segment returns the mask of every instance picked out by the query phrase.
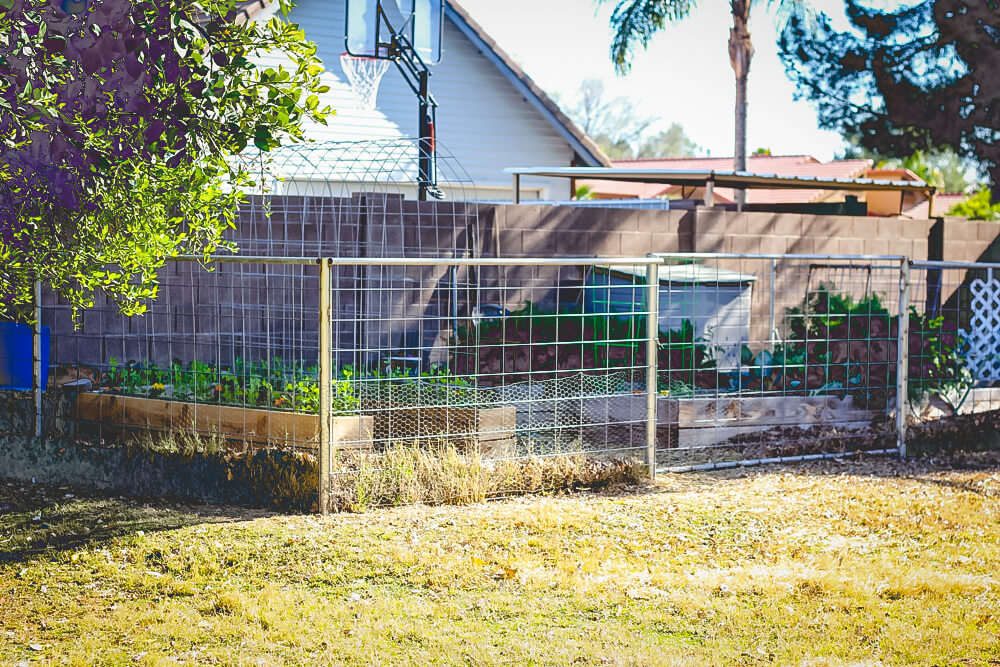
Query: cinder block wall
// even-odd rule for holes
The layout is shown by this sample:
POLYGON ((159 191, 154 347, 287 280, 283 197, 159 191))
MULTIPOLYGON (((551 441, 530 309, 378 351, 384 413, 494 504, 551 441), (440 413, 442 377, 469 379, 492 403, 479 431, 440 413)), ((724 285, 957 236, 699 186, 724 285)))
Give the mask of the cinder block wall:
POLYGON ((491 216, 496 233, 493 239, 484 238, 484 251, 488 255, 517 257, 526 256, 643 256, 650 252, 670 252, 687 251, 690 240, 690 220, 695 213, 688 211, 662 211, 560 207, 529 205, 498 205, 484 211, 485 215, 491 216))
MULTIPOLYGON (((384 194, 335 198, 272 198, 267 216, 261 199, 248 202, 231 237, 247 254, 281 256, 385 256, 584 257, 643 256, 650 252, 689 252, 905 255, 919 260, 1000 261, 1000 224, 946 218, 935 221, 723 211, 704 207, 693 211, 665 211, 481 204, 458 202, 415 202, 384 194)), ((282 286, 300 290, 297 307, 304 312, 315 307, 315 295, 302 287, 298 269, 260 268, 257 273, 266 275, 266 286, 232 264, 206 276, 186 275, 192 266, 171 268, 158 302, 145 318, 122 318, 105 302, 101 310, 85 314, 80 329, 74 329, 66 308, 50 295, 45 300, 53 336, 53 361, 105 364, 108 356, 145 358, 172 333, 178 337, 168 356, 183 357, 205 327, 215 321, 220 330, 203 332, 235 341, 265 335, 266 314, 238 315, 242 292, 291 307, 282 286), (227 312, 219 312, 218 295, 224 294, 227 312)), ((354 301, 360 285, 370 286, 386 277, 377 287, 380 296, 363 305, 376 317, 385 313, 423 315, 447 326, 453 292, 443 271, 354 269, 338 272, 339 305, 345 311, 360 308, 354 301), (425 287, 413 290, 415 278, 425 287)), ((514 307, 526 300, 571 300, 583 277, 579 268, 532 269, 514 271, 482 270, 475 278, 486 289, 481 298, 514 307)), ((301 315, 295 338, 297 348, 313 339, 314 317, 301 315)), ((769 274, 758 265, 755 291, 762 297, 771 290, 769 274)), ((765 322, 765 299, 754 297, 755 320, 765 322)), ((800 287, 778 278, 774 290, 790 294, 800 287)), ((440 334, 433 326, 419 336, 425 341, 440 334)), ((765 339, 770 333, 757 327, 753 338, 765 339)), ((229 356, 215 341, 216 357, 229 356)), ((457 281, 470 282, 472 277, 463 271, 457 281)), ((733 263, 735 270, 750 269, 733 263)))
POLYGON ((693 228, 694 250, 699 252, 774 254, 778 253, 844 255, 904 255, 916 259, 928 259, 928 236, 935 221, 862 217, 750 212, 740 213, 702 208, 696 211, 693 228))
POLYGON ((931 258, 947 261, 971 261, 994 262, 1000 261, 1000 224, 995 222, 977 221, 970 221, 958 218, 944 218, 936 223, 934 231, 939 237, 940 247, 937 251, 939 256, 931 258))

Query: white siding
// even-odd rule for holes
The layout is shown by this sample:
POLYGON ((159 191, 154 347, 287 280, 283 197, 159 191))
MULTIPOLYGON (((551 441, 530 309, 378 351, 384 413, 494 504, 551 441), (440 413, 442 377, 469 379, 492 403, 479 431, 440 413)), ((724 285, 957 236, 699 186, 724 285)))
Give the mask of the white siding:
MULTIPOLYGON (((431 90, 438 103, 437 134, 440 143, 469 174, 481 199, 511 198, 511 178, 502 173, 503 168, 517 166, 570 166, 574 151, 548 120, 523 98, 504 76, 447 18, 444 31, 441 63, 432 67, 431 90)), ((375 111, 357 110, 347 79, 340 66, 340 55, 344 50, 345 0, 300 0, 292 12, 289 20, 300 25, 308 38, 317 44, 318 55, 326 67, 323 80, 331 89, 321 100, 337 111, 326 126, 309 125, 306 136, 319 141, 353 141, 417 136, 417 99, 393 64, 382 80, 375 111)), ((568 180, 522 182, 525 198, 567 199, 570 194, 568 180)), ((264 62, 276 64, 278 59, 267 57, 264 62)))

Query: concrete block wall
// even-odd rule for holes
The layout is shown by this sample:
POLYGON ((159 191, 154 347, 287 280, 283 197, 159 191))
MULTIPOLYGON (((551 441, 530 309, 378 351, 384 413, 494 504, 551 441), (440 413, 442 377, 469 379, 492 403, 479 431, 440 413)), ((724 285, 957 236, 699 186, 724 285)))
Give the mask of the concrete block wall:
POLYGON ((937 259, 948 261, 971 261, 1000 262, 1000 223, 984 221, 970 221, 958 218, 944 218, 939 222, 937 231, 940 235, 940 255, 937 259))
POLYGON ((684 221, 693 214, 687 211, 661 211, 560 207, 529 205, 496 205, 483 211, 492 221, 494 236, 484 235, 483 254, 489 256, 525 257, 563 256, 644 256, 650 252, 675 252, 687 250, 683 241, 685 228, 684 221))
POLYGON ((701 207, 695 211, 693 231, 694 251, 699 252, 774 254, 884 255, 903 255, 918 259, 928 259, 928 235, 935 221, 863 217, 751 212, 739 213, 701 207))
MULTIPOLYGON (((644 256, 650 252, 689 252, 905 255, 917 259, 1000 261, 1000 224, 944 218, 936 221, 727 211, 703 208, 687 212, 414 201, 386 195, 355 195, 349 198, 273 197, 267 208, 262 200, 249 200, 231 237, 246 254, 281 256, 414 256, 555 257, 644 256)), ((143 318, 124 319, 102 298, 98 309, 85 314, 81 330, 75 329, 66 309, 50 296, 45 299, 53 335, 55 360, 99 364, 114 356, 123 359, 145 356, 188 359, 214 343, 203 338, 210 333, 232 348, 227 354, 216 339, 214 356, 231 357, 239 346, 276 332, 292 351, 314 339, 316 294, 297 277, 303 269, 273 266, 244 270, 228 264, 209 275, 193 264, 166 268, 160 298, 143 318), (286 310, 296 322, 289 330, 275 321, 286 310), (161 340, 170 337, 176 342, 165 353, 161 340)), ((425 344, 449 325, 451 290, 442 271, 406 270, 406 287, 397 289, 398 273, 354 268, 337 271, 335 304, 342 315, 424 317, 440 322, 419 334, 425 344), (358 304, 359 284, 377 289, 379 296, 358 304)), ((574 300, 583 277, 580 268, 560 268, 482 269, 474 278, 484 288, 479 298, 514 308, 525 301, 574 300)), ((765 322, 764 294, 772 290, 766 268, 734 265, 728 268, 756 273, 755 319, 765 322)), ((792 272, 774 284, 777 293, 802 292, 792 272)), ((339 345, 351 346, 358 332, 347 328, 338 333, 339 345)), ((458 278, 461 293, 474 277, 464 271, 458 278)), ((381 338, 367 341, 373 348, 388 344, 381 338)), ((754 337, 766 338, 770 332, 757 328, 754 337)))

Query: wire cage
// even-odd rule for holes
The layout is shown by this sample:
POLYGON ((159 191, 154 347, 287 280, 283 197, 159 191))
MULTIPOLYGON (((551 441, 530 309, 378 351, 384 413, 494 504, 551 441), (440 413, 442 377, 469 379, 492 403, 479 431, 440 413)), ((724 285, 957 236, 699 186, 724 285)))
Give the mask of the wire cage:
MULTIPOLYGON (((446 199, 419 202, 417 178, 421 144, 416 140, 395 139, 357 142, 304 143, 283 147, 271 153, 243 156, 247 168, 257 172, 258 189, 247 198, 228 237, 240 256, 266 258, 263 262, 235 261, 216 263, 207 270, 198 262, 170 262, 161 270, 159 295, 142 317, 129 318, 119 314, 114 304, 101 298, 76 327, 64 305, 49 295, 44 320, 53 326, 53 365, 65 368, 66 379, 89 378, 96 389, 124 392, 123 386, 156 387, 156 397, 174 400, 179 385, 210 388, 198 400, 218 403, 229 385, 241 386, 262 376, 274 389, 267 405, 283 399, 297 405, 315 384, 319 351, 319 257, 360 258, 475 257, 480 217, 471 178, 443 145, 436 148, 437 181, 446 199)), ((476 307, 475 271, 442 266, 439 270, 418 272, 399 266, 353 265, 339 267, 332 276, 334 318, 346 323, 333 331, 339 366, 374 367, 391 363, 418 368, 414 360, 442 334, 425 322, 437 322, 453 330, 455 317, 476 307), (414 293, 428 296, 419 313, 404 300, 414 293), (390 314, 401 317, 408 315, 388 326, 390 314)))
POLYGON ((258 187, 241 211, 239 226, 233 238, 243 255, 329 256, 342 257, 431 257, 472 256, 475 237, 465 232, 478 221, 477 194, 471 177, 449 150, 439 143, 430 155, 419 140, 399 138, 348 142, 315 142, 290 145, 246 159, 257 174, 258 187), (439 201, 420 201, 419 162, 429 158, 435 163, 436 182, 430 191, 441 196, 439 201))
MULTIPOLYGON (((430 157, 419 140, 393 139, 352 142, 307 143, 281 147, 260 163, 259 192, 246 203, 233 238, 242 255, 281 257, 389 258, 475 258, 478 252, 480 219, 474 184, 457 159, 441 144, 430 157), (442 200, 420 201, 419 161, 429 157, 435 161, 437 187, 442 200)), ((343 321, 353 321, 333 332, 337 348, 345 351, 338 364, 365 368, 387 363, 382 355, 367 355, 359 350, 394 350, 391 362, 415 369, 426 364, 426 351, 442 333, 420 322, 452 322, 462 313, 468 313, 479 303, 475 271, 442 267, 438 272, 420 272, 405 266, 353 265, 338 267, 332 278, 334 313, 343 321), (391 333, 384 324, 389 316, 408 312, 404 294, 415 289, 428 295, 422 311, 406 326, 395 325, 391 333)), ((296 293, 292 271, 269 266, 263 281, 263 290, 296 293)), ((268 337, 267 349, 253 355, 283 358, 299 355, 280 338, 268 337)), ((232 269, 244 273, 246 268, 239 265, 232 269)))

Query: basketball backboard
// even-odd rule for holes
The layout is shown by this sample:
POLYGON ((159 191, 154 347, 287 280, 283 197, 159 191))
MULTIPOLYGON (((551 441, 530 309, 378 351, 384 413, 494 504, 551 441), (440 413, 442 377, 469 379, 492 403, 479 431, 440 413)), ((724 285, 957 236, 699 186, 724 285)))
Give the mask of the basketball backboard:
POLYGON ((443 0, 347 0, 346 35, 346 50, 351 56, 384 58, 388 56, 388 48, 394 31, 399 31, 409 39, 416 52, 425 63, 434 64, 441 60, 441 37, 443 21, 443 0))

